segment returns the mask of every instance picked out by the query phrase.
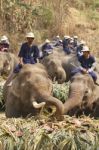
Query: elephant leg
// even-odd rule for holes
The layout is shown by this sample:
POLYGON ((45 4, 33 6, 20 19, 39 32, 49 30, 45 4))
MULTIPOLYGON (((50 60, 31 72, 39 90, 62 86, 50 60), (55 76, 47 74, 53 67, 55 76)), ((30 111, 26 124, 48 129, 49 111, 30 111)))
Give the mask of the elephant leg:
POLYGON ((7 98, 6 104, 5 105, 5 109, 6 117, 10 118, 13 117, 17 118, 21 116, 21 109, 20 102, 19 98, 15 97, 14 95, 10 94, 10 99, 7 98))
POLYGON ((95 106, 96 107, 92 109, 94 109, 93 113, 93 117, 98 118, 99 118, 99 104, 96 103, 95 106))

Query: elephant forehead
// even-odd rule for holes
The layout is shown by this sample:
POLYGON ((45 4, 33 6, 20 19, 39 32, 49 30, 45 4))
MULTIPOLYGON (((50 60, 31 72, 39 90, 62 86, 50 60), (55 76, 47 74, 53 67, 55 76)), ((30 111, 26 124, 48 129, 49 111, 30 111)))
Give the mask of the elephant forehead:
POLYGON ((81 81, 82 77, 78 75, 76 75, 72 77, 71 81, 81 81))
POLYGON ((48 83, 48 78, 47 78, 44 76, 38 75, 34 78, 32 78, 32 83, 38 85, 38 84, 41 85, 39 84, 43 85, 43 84, 47 85, 48 83))

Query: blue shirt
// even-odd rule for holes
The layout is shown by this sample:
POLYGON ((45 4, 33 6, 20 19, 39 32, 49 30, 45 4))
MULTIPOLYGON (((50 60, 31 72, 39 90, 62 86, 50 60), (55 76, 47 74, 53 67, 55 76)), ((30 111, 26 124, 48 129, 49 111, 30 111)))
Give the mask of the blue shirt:
POLYGON ((94 62, 95 62, 95 58, 93 56, 89 55, 89 58, 86 59, 83 55, 79 57, 79 62, 80 62, 82 67, 86 69, 87 69, 91 68, 94 62))
POLYGON ((53 48, 49 43, 48 45, 47 43, 42 46, 42 51, 47 51, 45 52, 49 51, 52 51, 53 49, 53 48))
POLYGON ((70 47, 68 46, 63 49, 66 54, 72 54, 70 53, 74 50, 70 47))
POLYGON ((33 64, 37 62, 37 58, 39 57, 39 50, 37 46, 36 45, 32 45, 31 48, 26 41, 25 43, 23 43, 19 52, 19 55, 18 56, 23 58, 23 63, 26 63, 24 64, 28 63, 33 64))
POLYGON ((63 43, 59 41, 57 41, 54 46, 56 47, 61 46, 63 46, 63 43))
POLYGON ((82 44, 81 46, 80 44, 77 48, 77 52, 78 54, 80 51, 80 54, 83 48, 82 44))
POLYGON ((63 39, 63 49, 64 49, 68 46, 69 40, 70 39, 63 39))

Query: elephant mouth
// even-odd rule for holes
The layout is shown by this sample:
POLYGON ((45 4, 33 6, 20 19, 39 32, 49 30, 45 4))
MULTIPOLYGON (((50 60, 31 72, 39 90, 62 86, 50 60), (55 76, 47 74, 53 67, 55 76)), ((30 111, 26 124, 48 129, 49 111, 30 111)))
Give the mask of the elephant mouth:
POLYGON ((91 93, 92 93, 90 89, 87 89, 85 92, 85 96, 87 96, 87 97, 91 95, 91 93))

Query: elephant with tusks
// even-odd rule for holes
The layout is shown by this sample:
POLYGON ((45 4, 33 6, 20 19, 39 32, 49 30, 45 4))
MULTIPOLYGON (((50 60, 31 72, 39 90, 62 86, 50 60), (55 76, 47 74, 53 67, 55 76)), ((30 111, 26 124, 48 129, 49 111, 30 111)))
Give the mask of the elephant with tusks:
MULTIPOLYGON (((33 65, 29 64, 25 64, 21 70, 16 76, 16 77, 12 79, 12 84, 11 86, 8 86, 9 82, 11 82, 9 79, 8 77, 8 79, 4 86, 5 100, 5 107, 6 117, 25 117, 30 114, 31 115, 37 115, 40 111, 42 107, 48 105, 46 106, 52 105, 56 106, 56 115, 62 115, 64 112, 64 108, 63 103, 56 98, 52 96, 52 81, 50 80, 45 68, 42 64, 36 63, 38 64, 33 65)), ((10 78, 11 80, 11 77, 10 78)))

